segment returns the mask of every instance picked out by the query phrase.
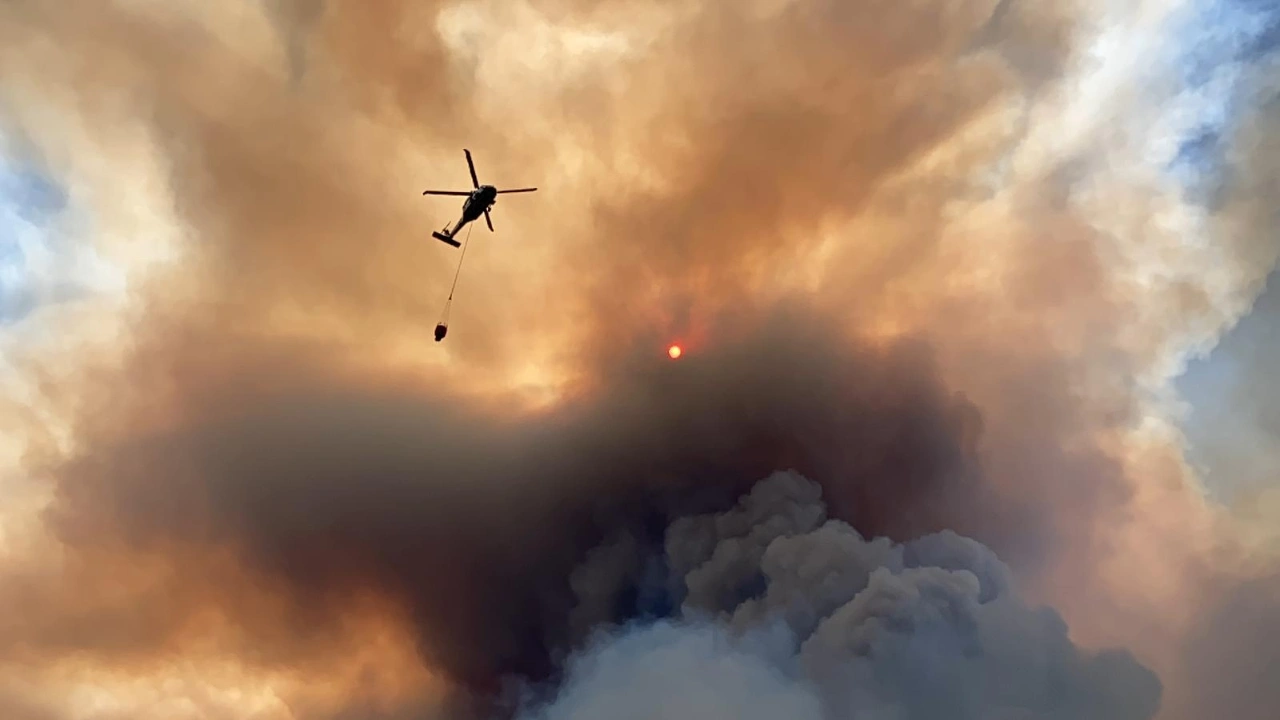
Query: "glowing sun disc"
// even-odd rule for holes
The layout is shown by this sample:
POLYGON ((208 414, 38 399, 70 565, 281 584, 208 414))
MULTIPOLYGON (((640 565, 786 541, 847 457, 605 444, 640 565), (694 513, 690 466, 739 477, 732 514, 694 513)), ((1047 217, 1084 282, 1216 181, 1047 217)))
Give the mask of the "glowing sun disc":
POLYGON ((668 349, 668 354, 671 359, 675 359, 679 358, 682 354, 682 348, 678 345, 672 344, 668 349))

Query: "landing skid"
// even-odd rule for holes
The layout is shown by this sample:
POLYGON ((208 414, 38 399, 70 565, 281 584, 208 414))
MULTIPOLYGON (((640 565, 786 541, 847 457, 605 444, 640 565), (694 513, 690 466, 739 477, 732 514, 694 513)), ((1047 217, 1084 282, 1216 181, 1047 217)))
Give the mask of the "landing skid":
POLYGON ((432 234, 433 237, 441 241, 454 247, 461 247, 460 243, 450 236, 438 231, 434 231, 432 234))

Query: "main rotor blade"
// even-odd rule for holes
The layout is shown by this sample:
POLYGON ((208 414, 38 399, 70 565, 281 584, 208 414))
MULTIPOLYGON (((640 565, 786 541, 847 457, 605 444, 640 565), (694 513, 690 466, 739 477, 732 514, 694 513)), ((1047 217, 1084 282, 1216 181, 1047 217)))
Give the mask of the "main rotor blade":
POLYGON ((513 193, 522 193, 533 192, 537 190, 537 188, 521 188, 517 189, 507 189, 497 190, 496 192, 500 194, 513 193))
POLYGON ((457 191, 435 190, 425 190, 422 195, 435 195, 458 196, 469 196, 472 191, 457 191))
POLYGON ((492 232, 494 232, 494 227, 491 220, 490 213, 488 209, 484 210, 484 216, 489 229, 492 232))
POLYGON ((477 176, 471 154, 469 149, 464 149, 471 177, 474 187, 478 189, 480 185, 477 176))

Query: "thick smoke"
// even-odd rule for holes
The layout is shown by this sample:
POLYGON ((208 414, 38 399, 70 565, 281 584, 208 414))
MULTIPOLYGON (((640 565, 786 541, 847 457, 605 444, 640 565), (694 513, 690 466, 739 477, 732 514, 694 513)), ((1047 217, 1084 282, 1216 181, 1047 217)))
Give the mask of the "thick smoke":
MULTIPOLYGON (((183 397, 182 408, 206 420, 109 447, 61 470, 61 500, 50 519, 68 545, 97 553, 202 555, 210 548, 231 548, 243 566, 281 588, 304 617, 321 629, 362 590, 375 590, 404 604, 416 627, 424 655, 434 667, 468 686, 491 689, 505 673, 547 674, 554 656, 608 615, 590 606, 617 602, 613 597, 591 598, 601 580, 570 570, 601 539, 611 543, 585 556, 607 574, 646 573, 638 555, 626 563, 629 544, 673 516, 728 503, 752 481, 780 466, 794 466, 827 484, 841 516, 872 532, 907 538, 956 524, 993 505, 977 472, 977 411, 940 385, 925 349, 917 345, 857 351, 815 312, 797 307, 781 312, 747 337, 720 336, 702 355, 677 364, 654 360, 636 364, 601 397, 524 417, 501 411, 468 410, 465 399, 396 385, 356 393, 335 376, 309 377, 300 361, 239 368, 235 376, 201 375, 195 362, 174 369, 204 389, 228 382, 227 391, 183 397), (251 404, 233 393, 243 383, 260 388, 251 404), (571 596, 584 587, 581 606, 571 596)), ((689 546, 672 557, 701 566, 700 551, 721 553, 682 602, 712 608, 785 528, 762 525, 735 550, 716 548, 713 528, 677 523, 669 541, 689 546)), ((795 531, 814 527, 819 506, 796 509, 795 531)), ((166 642, 171 627, 134 634, 139 643, 166 642)), ((1024 516, 1007 527, 1009 535, 1031 539, 1024 516)), ((30 643, 39 624, 10 630, 30 643)), ((179 570, 175 581, 189 588, 193 580, 179 570)), ((746 516, 737 523, 751 529, 757 520, 746 516)), ((998 515, 987 526, 1000 537, 998 515)))
MULTIPOLYGON (((889 2, 476 0, 274 0, 258 3, 0 1, 0 129, 7 152, 66 186, 74 239, 130 266, 124 312, 90 301, 59 316, 45 348, 7 355, 28 394, 5 405, 6 430, 24 442, 14 474, 49 498, 47 511, 0 535, 0 677, 15 676, 11 705, 62 720, 108 704, 99 717, 356 719, 479 712, 522 682, 560 696, 548 711, 599 698, 591 669, 629 668, 649 651, 710 673, 699 686, 779 688, 773 712, 922 714, 941 697, 961 711, 1145 717, 1157 697, 1151 678, 1118 656, 1077 650, 1031 598, 1060 609, 1081 645, 1130 645, 1188 710, 1249 690, 1232 708, 1261 708, 1242 660, 1173 679, 1192 636, 1199 660, 1251 649, 1231 607, 1264 620, 1275 604, 1202 552, 1222 537, 1183 462, 1177 437, 1160 434, 1162 378, 1188 343, 1208 341, 1243 310, 1274 260, 1275 123, 1262 112, 1223 137, 1228 167, 1211 209, 1191 208, 1158 171, 1169 85, 1142 73, 1168 3, 889 2), (498 205, 495 234, 476 230, 446 343, 430 342, 458 255, 429 237, 458 206, 420 197, 422 188, 468 185, 461 147, 474 150, 484 180, 544 188, 498 205), (787 467, 814 481, 785 491, 751 483, 787 467), (1222 631, 1196 627, 1199 608, 1222 606, 1222 631), (610 645, 599 629, 641 622, 610 645), (104 348, 72 342, 89 331, 110 336, 104 348), (674 339, 688 350, 677 364, 660 353, 674 339)), ((636 679, 693 681, 646 662, 636 679)))
POLYGON ((1156 676, 1123 651, 1083 652, 1069 640, 1066 625, 1054 611, 1029 605, 1010 587, 1008 570, 986 547, 948 531, 897 544, 884 539, 868 540, 846 523, 828 519, 819 486, 794 472, 781 472, 762 480, 728 512, 677 518, 668 528, 657 558, 667 574, 620 583, 611 565, 597 564, 595 581, 582 581, 597 592, 611 584, 615 593, 670 592, 679 610, 673 620, 622 624, 615 630, 595 630, 586 649, 569 660, 565 679, 552 701, 529 708, 522 717, 541 720, 574 720, 591 717, 858 718, 928 720, 939 718, 1100 718, 1122 720, 1153 717, 1159 705, 1161 686, 1156 676), (668 580, 667 587, 643 587, 657 580, 668 580))

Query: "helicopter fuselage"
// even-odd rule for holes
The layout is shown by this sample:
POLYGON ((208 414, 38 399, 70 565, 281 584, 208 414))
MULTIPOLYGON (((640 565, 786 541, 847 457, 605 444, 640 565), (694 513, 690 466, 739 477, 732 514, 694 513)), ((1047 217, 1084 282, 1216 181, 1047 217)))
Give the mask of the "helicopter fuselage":
POLYGON ((497 192, 496 187, 489 185, 483 185, 471 192, 464 202, 462 212, 462 225, 479 219, 487 209, 491 208, 496 199, 497 192))

